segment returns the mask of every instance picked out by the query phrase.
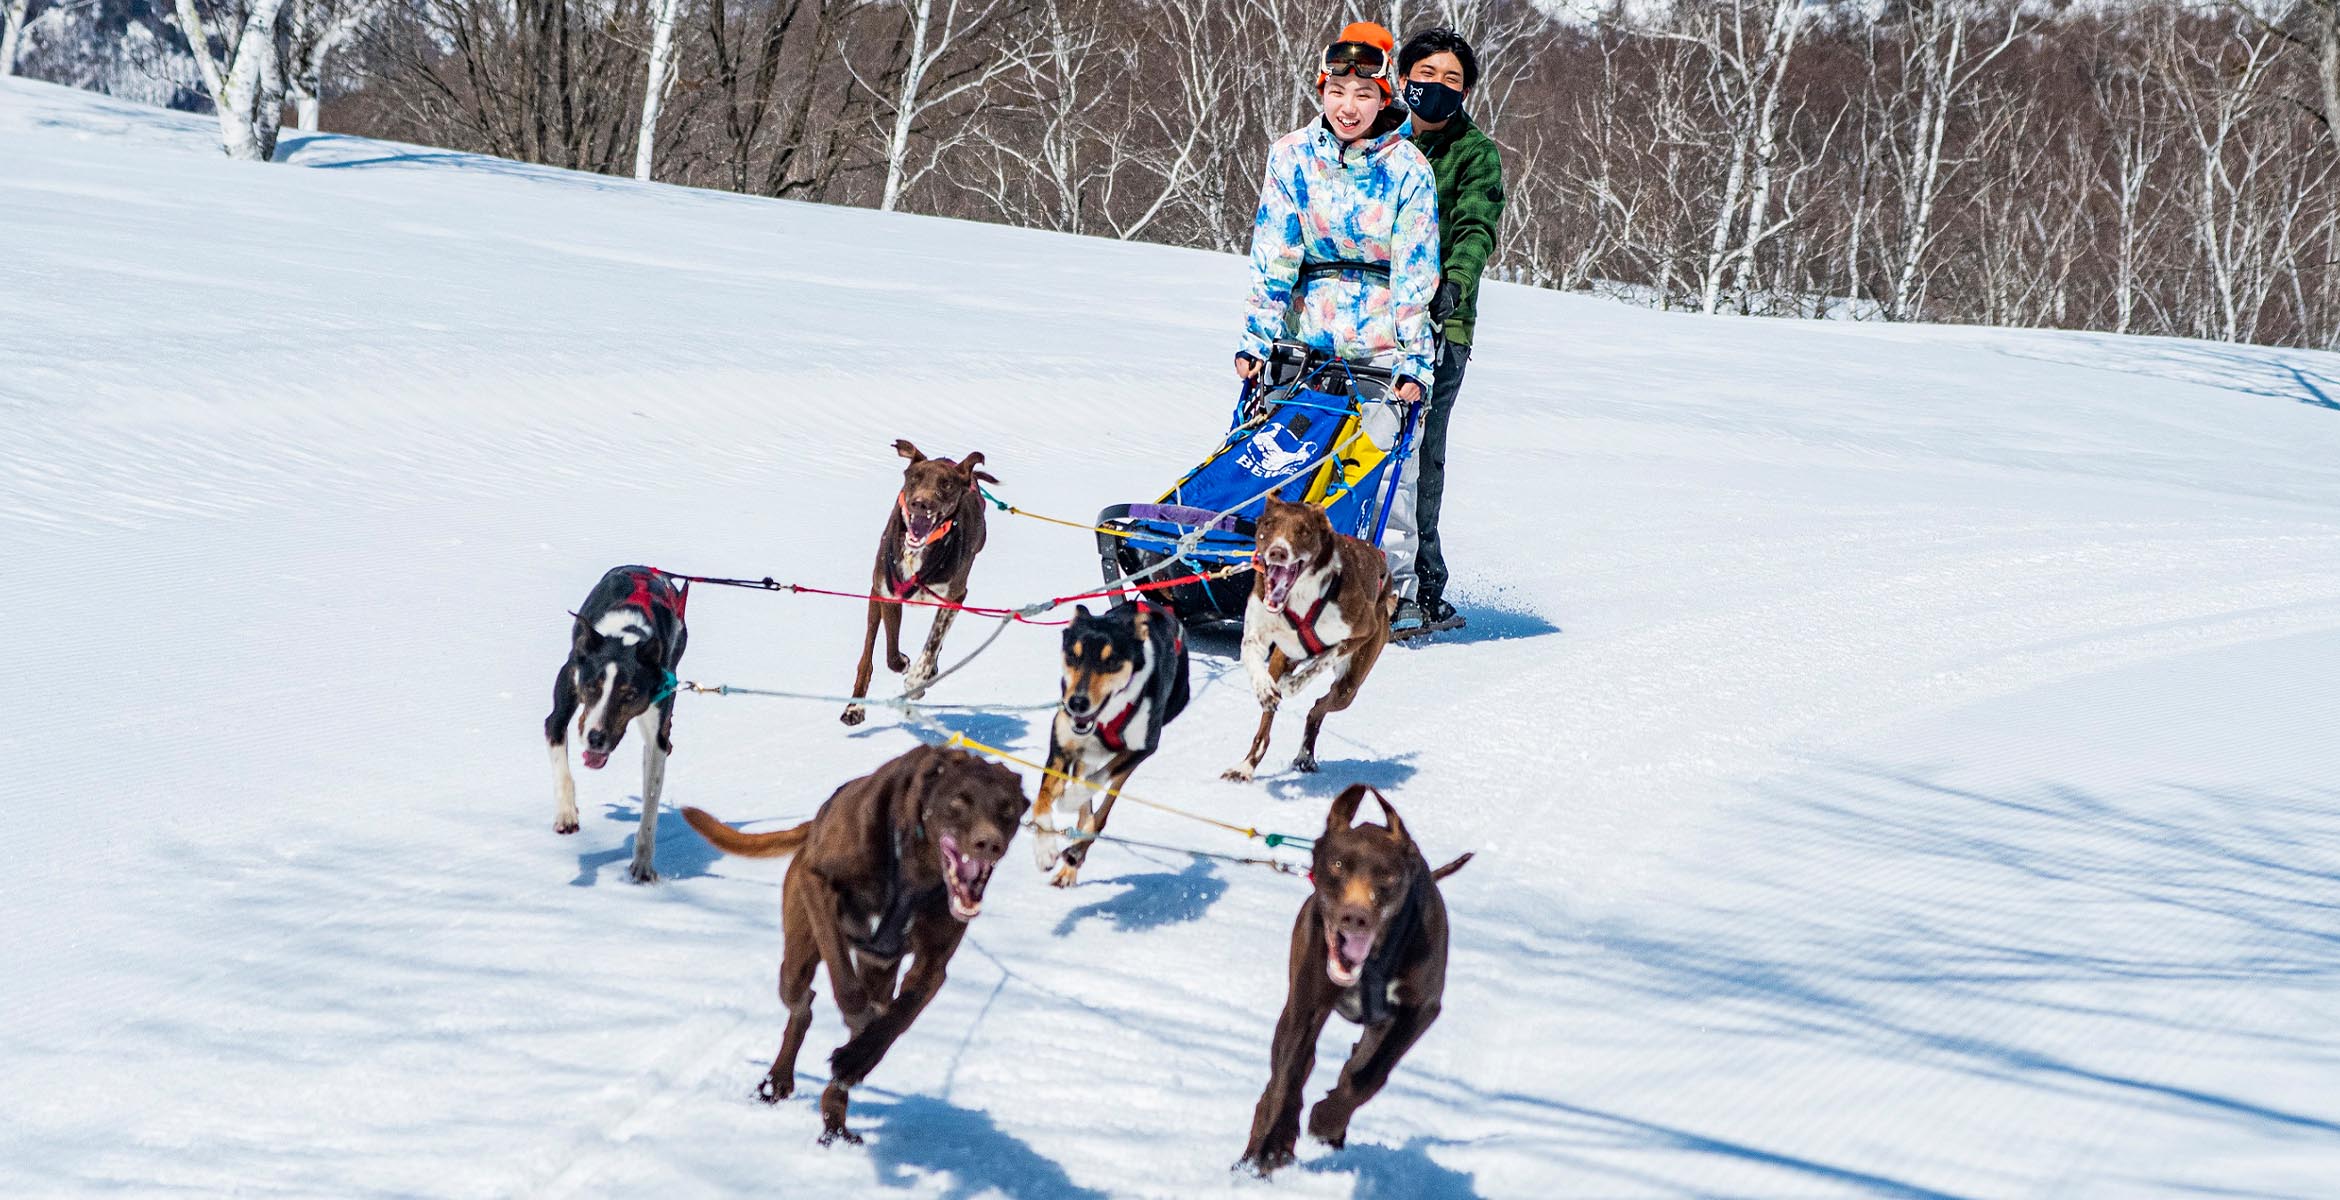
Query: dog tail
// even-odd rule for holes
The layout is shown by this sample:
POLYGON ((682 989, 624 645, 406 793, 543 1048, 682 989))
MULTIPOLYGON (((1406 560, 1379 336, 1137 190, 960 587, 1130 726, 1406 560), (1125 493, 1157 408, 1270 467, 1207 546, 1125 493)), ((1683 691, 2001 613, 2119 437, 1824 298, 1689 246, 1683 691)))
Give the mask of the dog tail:
MULTIPOLYGON (((1475 852, 1468 852, 1449 863, 1432 871, 1432 877, 1434 881, 1445 879, 1458 871, 1473 858, 1475 852)), ((697 826, 697 820, 693 818, 693 825, 697 826)), ((697 811, 686 809, 686 813, 697 811)))
POLYGON ((686 806, 681 810, 686 822, 713 846, 727 854, 748 857, 779 857, 794 853, 808 840, 812 825, 809 821, 789 829, 762 833, 745 833, 731 828, 701 809, 686 806))

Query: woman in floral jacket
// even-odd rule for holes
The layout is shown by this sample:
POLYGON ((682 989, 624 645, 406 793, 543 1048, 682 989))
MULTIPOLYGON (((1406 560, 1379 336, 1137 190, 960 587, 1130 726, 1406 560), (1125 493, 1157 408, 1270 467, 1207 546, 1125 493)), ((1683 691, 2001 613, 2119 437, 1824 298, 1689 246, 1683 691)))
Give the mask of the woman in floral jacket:
POLYGON ((1245 379, 1255 376, 1273 341, 1289 336, 1324 352, 1395 369, 1401 400, 1420 401, 1435 376, 1435 362, 1429 306, 1440 280, 1435 176, 1425 156, 1411 143, 1408 113, 1391 102, 1393 35, 1376 23, 1354 23, 1327 49, 1318 83, 1324 115, 1273 144, 1254 225, 1252 252, 1253 279, 1237 370, 1245 379))

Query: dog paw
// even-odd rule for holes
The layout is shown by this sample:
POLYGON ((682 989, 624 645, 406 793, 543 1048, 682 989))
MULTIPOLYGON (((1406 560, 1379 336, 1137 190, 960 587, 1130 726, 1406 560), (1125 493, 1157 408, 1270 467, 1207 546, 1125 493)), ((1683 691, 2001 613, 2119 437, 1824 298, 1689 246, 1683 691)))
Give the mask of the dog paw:
POLYGON ((768 1075, 757 1084, 756 1098, 766 1104, 775 1104, 790 1097, 794 1091, 794 1078, 783 1079, 773 1075, 768 1075))
POLYGON ((1309 1136, 1336 1149, 1344 1147, 1348 1121, 1350 1114, 1332 1106, 1332 1101, 1328 1098, 1319 1102, 1311 1108, 1308 1123, 1309 1136))
POLYGON ((630 882, 644 885, 653 884, 659 881, 659 874, 649 865, 644 863, 636 862, 629 865, 627 873, 627 877, 630 882))
POLYGON ((833 1052, 830 1057, 832 1084, 847 1087, 859 1086, 877 1063, 883 1051, 856 1032, 852 1038, 833 1052))
POLYGON ((861 1136, 840 1125, 825 1129, 818 1139, 818 1144, 825 1147, 839 1141, 852 1145, 861 1145, 865 1141, 861 1136))
POLYGON ((580 828, 579 818, 573 814, 556 818, 554 825, 555 833, 561 835, 567 835, 577 833, 580 828))
POLYGON ((1313 754, 1304 752, 1294 759, 1291 765, 1293 770, 1304 773, 1316 773, 1319 769, 1319 765, 1313 754))
POLYGON ((1222 773, 1221 779, 1226 781, 1239 782, 1251 782, 1254 776, 1253 769, 1248 765, 1238 765, 1222 773))
POLYGON ((892 673, 900 674, 908 668, 911 660, 905 655, 897 653, 889 653, 887 661, 888 668, 892 673))
POLYGON ((845 726, 857 726, 863 723, 866 718, 865 709, 860 705, 848 705, 839 718, 845 726))
POLYGON ((1059 888, 1069 888, 1075 885, 1079 866, 1068 860, 1059 865, 1049 880, 1051 886, 1059 888))
POLYGON ((1247 1172, 1264 1179, 1280 1168, 1291 1165, 1297 1159, 1291 1148, 1287 1147, 1280 1150, 1261 1148, 1248 1153, 1233 1166, 1234 1170, 1247 1172))

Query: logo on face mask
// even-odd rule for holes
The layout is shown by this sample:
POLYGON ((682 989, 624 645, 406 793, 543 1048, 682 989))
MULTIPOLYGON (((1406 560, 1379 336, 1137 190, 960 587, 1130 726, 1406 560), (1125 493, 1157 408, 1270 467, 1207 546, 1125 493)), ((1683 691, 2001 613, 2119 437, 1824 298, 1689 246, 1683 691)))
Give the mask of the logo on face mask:
POLYGON ((1303 441, 1289 429, 1280 425, 1274 425, 1262 430, 1248 441, 1238 465, 1262 479, 1275 478, 1295 470, 1309 461, 1318 447, 1314 441, 1303 441))
POLYGON ((1463 102, 1463 93, 1440 82, 1421 80, 1409 80, 1404 85, 1403 96, 1406 106, 1420 120, 1441 124, 1460 112, 1463 102))

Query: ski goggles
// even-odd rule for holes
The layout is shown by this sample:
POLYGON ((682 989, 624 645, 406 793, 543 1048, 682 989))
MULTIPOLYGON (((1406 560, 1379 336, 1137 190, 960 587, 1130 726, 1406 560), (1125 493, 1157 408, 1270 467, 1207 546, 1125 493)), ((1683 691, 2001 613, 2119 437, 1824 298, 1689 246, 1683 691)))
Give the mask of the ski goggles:
POLYGON ((1387 54, 1379 46, 1361 42, 1336 42, 1326 49, 1321 71, 1328 77, 1351 77, 1387 80, 1389 66, 1387 54))

